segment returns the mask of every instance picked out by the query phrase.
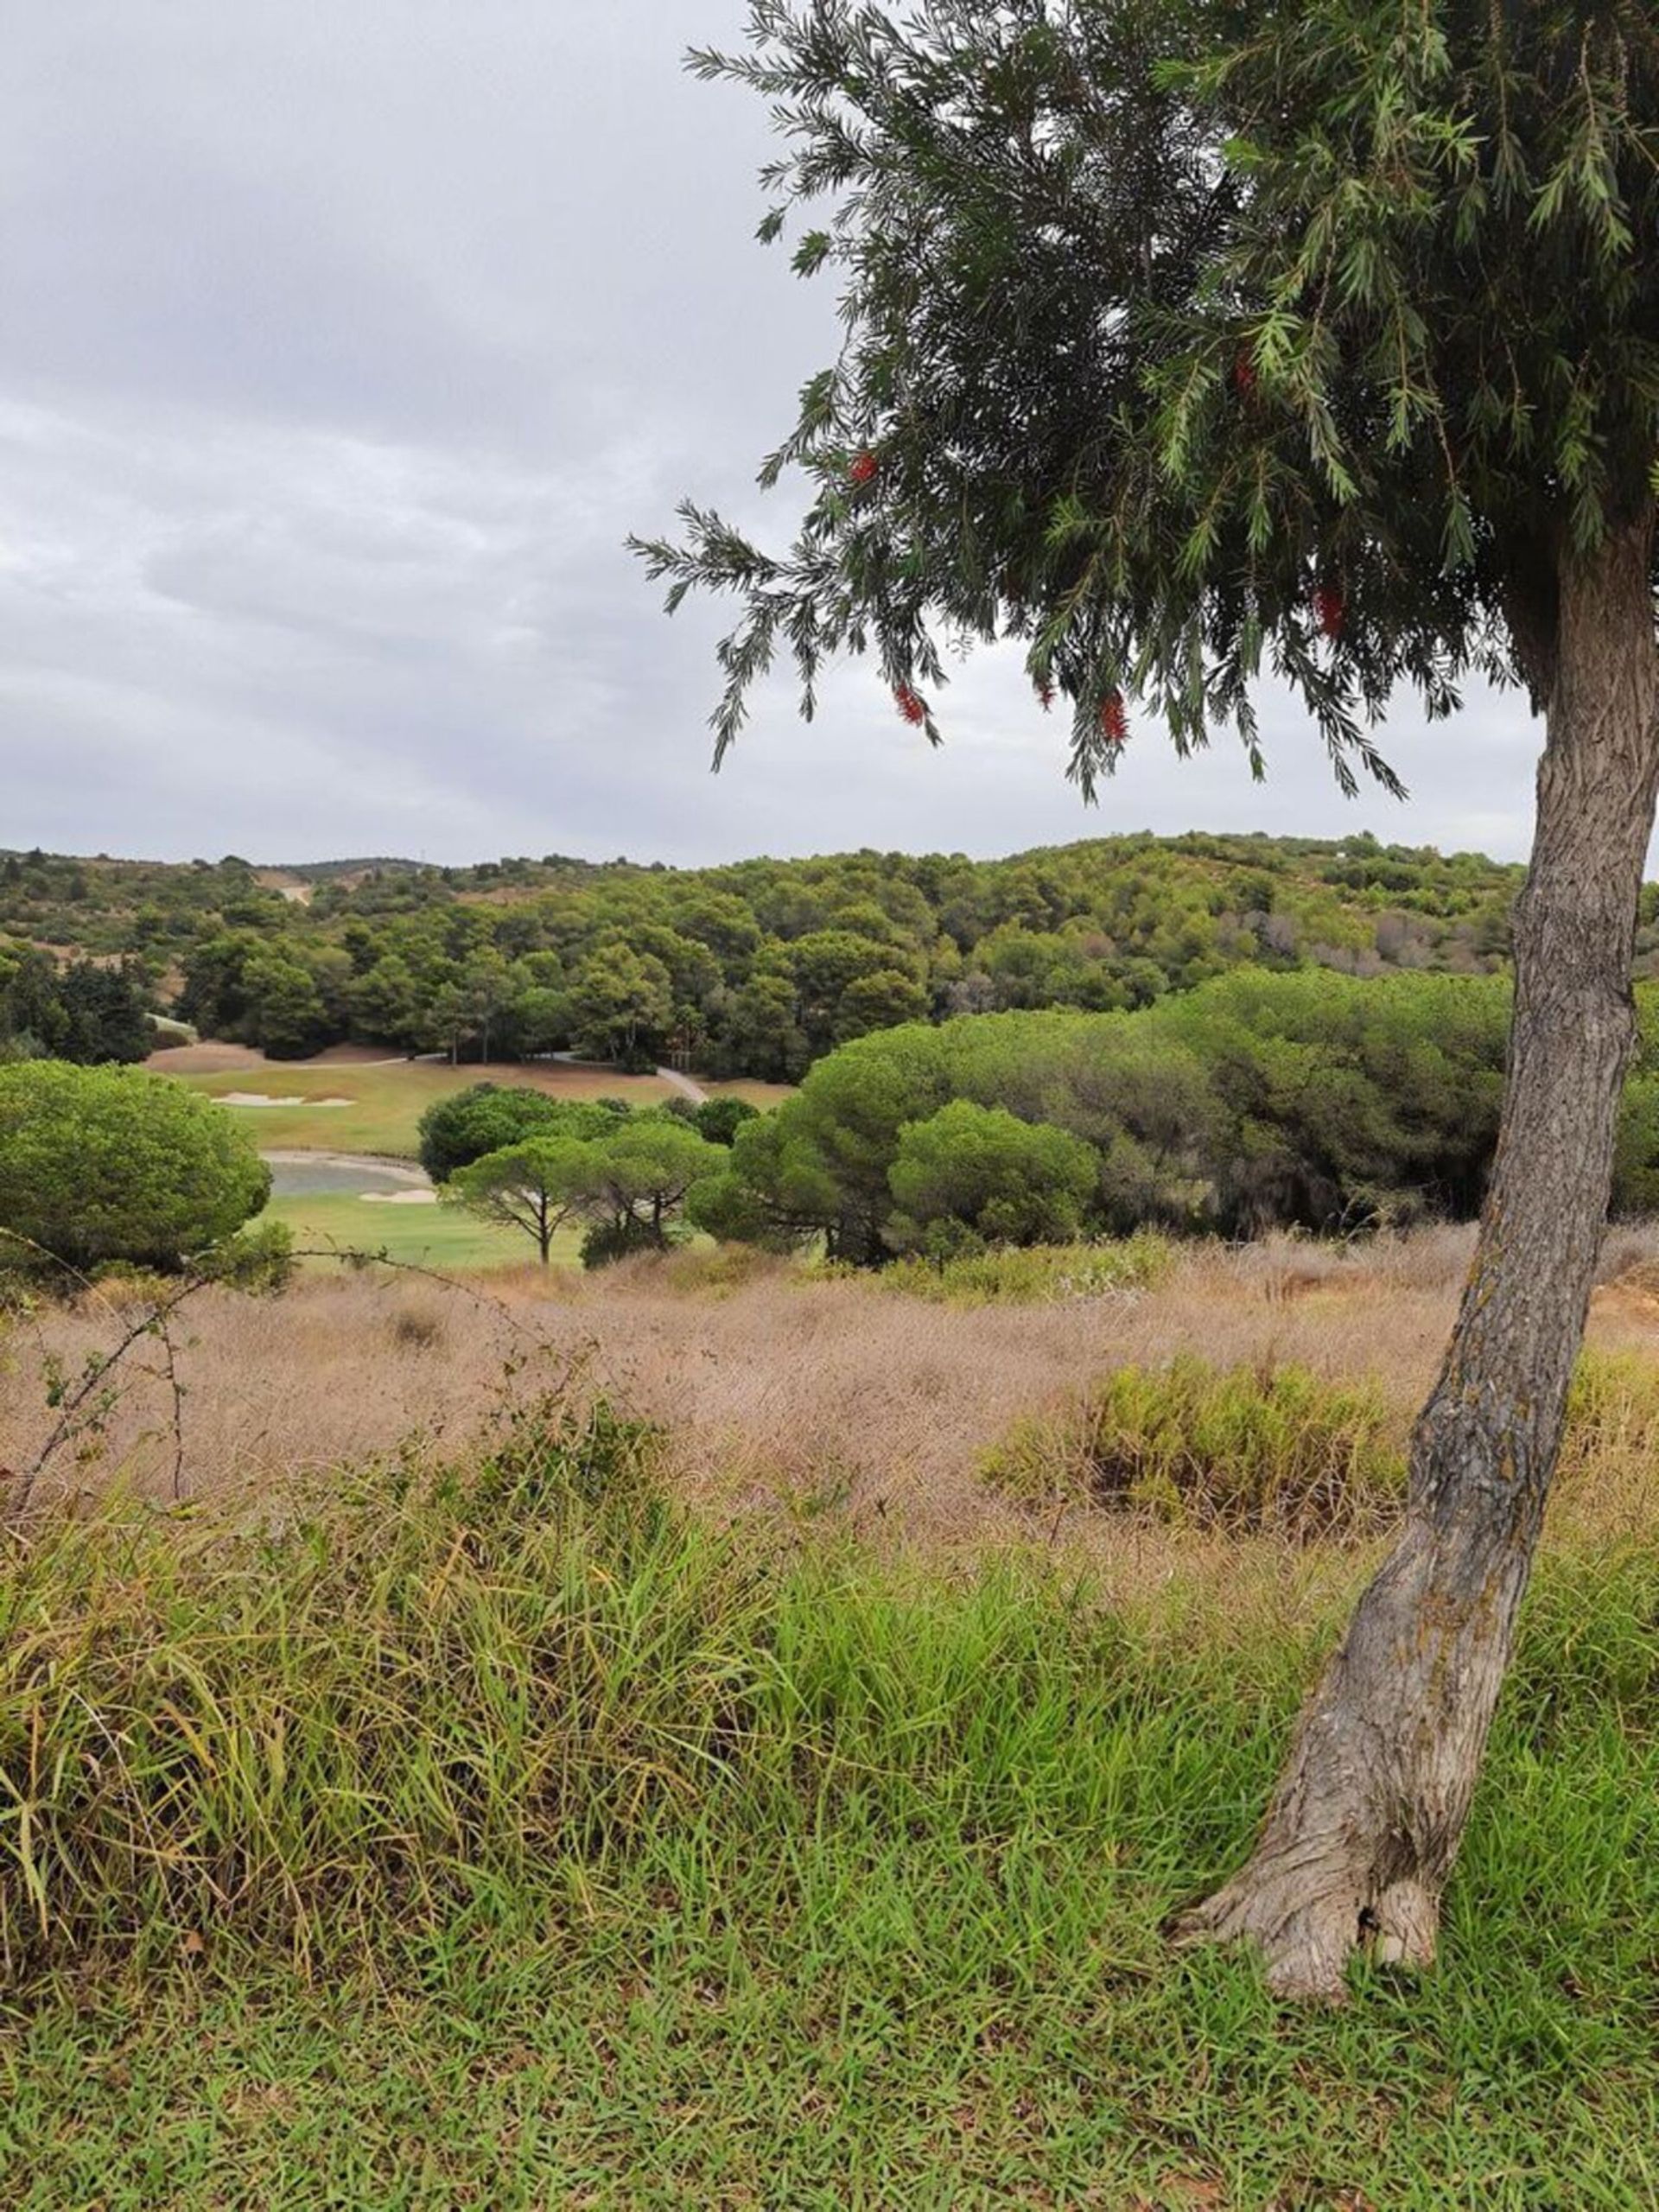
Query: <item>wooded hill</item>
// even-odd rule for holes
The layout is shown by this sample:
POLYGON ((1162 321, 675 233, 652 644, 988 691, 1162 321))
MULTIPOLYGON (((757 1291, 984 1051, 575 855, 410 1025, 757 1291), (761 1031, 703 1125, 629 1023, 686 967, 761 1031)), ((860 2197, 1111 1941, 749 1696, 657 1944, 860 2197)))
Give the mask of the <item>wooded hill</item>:
MULTIPOLYGON (((1503 970, 1520 868, 1357 836, 1340 842, 1193 834, 1099 839, 995 861, 868 851, 801 861, 757 860, 696 871, 547 855, 442 869, 390 860, 264 869, 237 857, 178 865, 18 853, 0 856, 0 929, 16 972, 24 949, 140 962, 157 1009, 280 1056, 302 1056, 337 1040, 497 1058, 567 1047, 631 1065, 677 1053, 710 1073, 792 1080, 836 1044, 906 1021, 1020 1009, 1133 1010, 1240 967, 1325 969, 1362 978, 1399 970, 1473 975, 1503 970)), ((1659 887, 1643 896, 1638 974, 1659 972, 1659 887)), ((28 1027, 6 1005, 0 972, 0 1036, 28 1027)))

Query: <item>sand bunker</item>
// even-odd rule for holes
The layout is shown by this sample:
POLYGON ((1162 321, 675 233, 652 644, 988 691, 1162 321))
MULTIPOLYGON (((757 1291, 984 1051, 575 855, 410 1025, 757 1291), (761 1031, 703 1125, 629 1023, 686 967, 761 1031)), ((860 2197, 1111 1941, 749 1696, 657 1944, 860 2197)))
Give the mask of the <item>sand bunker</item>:
POLYGON ((358 1194, 363 1202, 404 1205, 435 1205, 439 1202, 437 1192, 426 1188, 412 1188, 393 1192, 366 1192, 358 1194))
POLYGON ((246 1091, 234 1091, 220 1095, 219 1103, 228 1105, 253 1108, 270 1108, 288 1106, 311 1106, 325 1108, 338 1108, 349 1106, 354 1103, 351 1098, 332 1096, 313 1099, 289 1096, 280 1096, 246 1091))

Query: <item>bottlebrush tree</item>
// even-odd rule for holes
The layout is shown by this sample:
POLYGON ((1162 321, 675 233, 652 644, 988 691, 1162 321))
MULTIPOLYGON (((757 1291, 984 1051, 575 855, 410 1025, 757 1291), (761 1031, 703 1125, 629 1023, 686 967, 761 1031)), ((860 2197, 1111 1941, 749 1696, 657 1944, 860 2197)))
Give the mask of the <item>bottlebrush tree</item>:
POLYGON ((1617 1102, 1633 1040, 1628 969, 1659 767, 1654 533, 1659 429, 1659 32, 1651 7, 1610 0, 916 0, 901 13, 855 0, 752 0, 743 50, 691 57, 701 75, 738 79, 770 103, 779 132, 765 237, 804 217, 794 265, 838 282, 845 339, 762 478, 804 477, 808 505, 791 547, 768 554, 705 508, 684 506, 681 537, 639 547, 675 604, 694 587, 736 598, 715 730, 721 754, 741 727, 749 689, 781 652, 795 664, 808 713, 826 660, 865 652, 935 741, 946 648, 960 640, 1020 640, 1037 693, 1071 704, 1071 772, 1088 792, 1118 757, 1130 694, 1183 753, 1230 728, 1262 767, 1252 690, 1269 671, 1300 696, 1346 789, 1363 772, 1398 791, 1372 732, 1401 686, 1447 717, 1471 671, 1517 688, 1544 721, 1533 865, 1515 920, 1516 985, 1507 1104, 1476 1261, 1441 1376, 1415 1428, 1406 1523, 1305 1711, 1254 1855, 1184 1931, 1258 1941, 1279 1989, 1334 1997, 1354 1947, 1426 1962, 1469 1807, 1551 1478, 1606 1208, 1617 1102))

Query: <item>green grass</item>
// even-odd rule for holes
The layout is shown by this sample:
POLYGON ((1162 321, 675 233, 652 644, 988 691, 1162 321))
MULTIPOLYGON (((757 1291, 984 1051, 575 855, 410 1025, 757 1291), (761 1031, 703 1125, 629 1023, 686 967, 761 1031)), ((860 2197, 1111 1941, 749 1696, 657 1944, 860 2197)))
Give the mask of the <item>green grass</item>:
POLYGON ((320 1065, 271 1063, 248 1070, 174 1077, 214 1098, 238 1092, 295 1100, 291 1106, 228 1107, 263 1150, 327 1150, 412 1159, 417 1154, 419 1116, 434 1102, 484 1079, 505 1085, 520 1083, 561 1097, 618 1096, 639 1104, 657 1103, 673 1094, 654 1077, 631 1077, 589 1068, 452 1067, 420 1062, 381 1066, 327 1061, 320 1065), (347 1099, 347 1105, 324 1106, 315 1103, 327 1097, 347 1099))
POLYGON ((18 2208, 290 2207, 968 2207, 1629 2208, 1658 2202, 1659 1560, 1636 1548, 1544 1566, 1450 1905, 1444 1965, 1420 1985, 1361 1969, 1344 2013, 1282 2012, 1245 1959, 1164 1949, 1162 1916, 1243 1850, 1316 1647, 1189 1604, 1135 1622, 1103 1614, 1064 1580, 1007 1570, 954 1585, 902 1578, 850 1553, 766 1557, 683 1522, 654 1497, 647 1440, 601 1417, 588 1433, 531 1423, 470 1471, 371 1470, 262 1538, 194 1522, 84 1522, 7 1540, 0 1615, 0 2174, 18 2208))
POLYGON ((1143 1229, 1123 1239, 1056 1245, 992 1249, 935 1261, 914 1255, 895 1262, 871 1277, 865 1271, 831 1268, 822 1272, 857 1274, 887 1292, 954 1306, 1053 1303, 1156 1287, 1173 1268, 1176 1251, 1167 1237, 1143 1229))
MULTIPOLYGON (((289 1225, 298 1249, 384 1251, 391 1259, 451 1272, 463 1272, 537 1263, 537 1248, 528 1237, 505 1227, 478 1220, 459 1207, 448 1205, 411 1205, 368 1202, 354 1195, 329 1193, 273 1198, 261 1217, 274 1217, 289 1225)), ((581 1235, 572 1230, 555 1238, 554 1264, 577 1265, 581 1235)), ((334 1263, 320 1259, 308 1264, 325 1268, 334 1263)))

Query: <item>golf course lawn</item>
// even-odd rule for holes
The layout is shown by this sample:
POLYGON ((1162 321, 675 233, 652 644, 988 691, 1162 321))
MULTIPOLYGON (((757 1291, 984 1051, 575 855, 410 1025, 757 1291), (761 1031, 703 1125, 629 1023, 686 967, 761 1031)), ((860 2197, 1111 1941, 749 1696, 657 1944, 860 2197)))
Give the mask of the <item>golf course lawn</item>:
POLYGON ((417 1154, 419 1117, 434 1101, 483 1081, 534 1088, 556 1097, 582 1099, 614 1096, 637 1106, 657 1104, 672 1094, 656 1077, 628 1077, 606 1068, 552 1064, 452 1067, 438 1063, 400 1062, 385 1065, 329 1062, 268 1064, 245 1070, 175 1077, 211 1097, 259 1096, 293 1102, 276 1105, 229 1105, 262 1150, 329 1150, 411 1159, 417 1154))
MULTIPOLYGON (((383 1252, 391 1260, 453 1273, 537 1263, 536 1246, 525 1235, 478 1220, 454 1205, 375 1203, 351 1194, 320 1193, 274 1198, 265 1214, 289 1224, 300 1251, 383 1252)), ((554 1264, 577 1263, 580 1236, 563 1231, 555 1243, 554 1264)), ((320 1257, 306 1263, 323 1268, 334 1263, 320 1257)))

